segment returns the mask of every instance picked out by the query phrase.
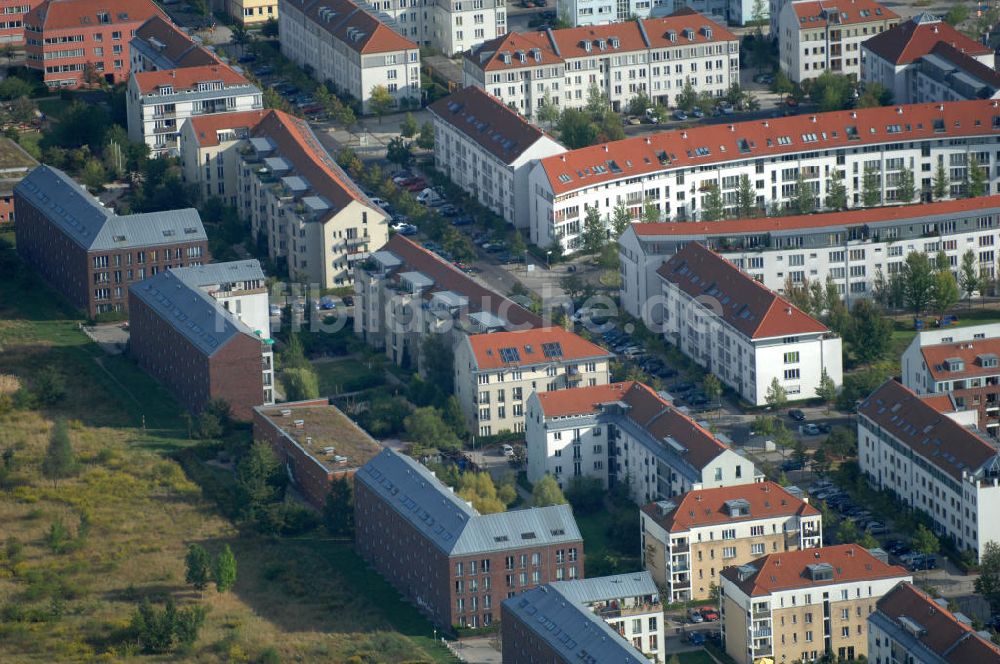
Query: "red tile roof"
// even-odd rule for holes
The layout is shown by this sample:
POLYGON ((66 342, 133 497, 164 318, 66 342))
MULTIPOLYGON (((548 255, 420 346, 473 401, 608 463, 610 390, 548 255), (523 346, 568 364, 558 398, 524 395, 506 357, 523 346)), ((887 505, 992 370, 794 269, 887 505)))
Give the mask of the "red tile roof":
POLYGON ((859 209, 815 214, 703 222, 633 223, 632 227, 635 233, 641 237, 695 236, 714 237, 824 228, 838 226, 863 226, 937 215, 949 215, 990 208, 1000 208, 1000 195, 909 205, 859 209))
POLYGON ((995 445, 940 412, 897 381, 890 379, 878 388, 857 407, 859 416, 866 418, 928 462, 936 466, 954 479, 961 480, 964 472, 974 474, 997 457, 998 452, 995 445))
POLYGON ((209 65, 218 62, 218 58, 200 45, 167 18, 156 14, 137 29, 134 39, 145 43, 152 49, 157 51, 159 55, 173 63, 177 67, 183 67, 209 65))
POLYGON ((657 271, 660 276, 694 298, 699 298, 712 303, 709 309, 742 334, 751 339, 757 339, 829 332, 828 328, 738 268, 730 262, 697 242, 691 242, 667 260, 657 271))
POLYGON ((978 635, 971 626, 961 621, 950 611, 910 583, 903 582, 894 587, 891 591, 878 600, 876 616, 888 618, 910 634, 925 647, 950 664, 995 664, 1000 663, 1000 647, 978 635), (902 626, 901 617, 918 624, 922 629, 917 635, 902 626))
POLYGON ((560 327, 542 327, 537 329, 518 331, 506 331, 472 335, 468 339, 479 371, 547 364, 554 362, 567 362, 608 359, 613 356, 607 350, 588 341, 579 336, 560 327), (509 348, 517 349, 519 361, 504 362, 500 350, 509 348), (550 343, 559 344, 561 351, 558 355, 545 356, 543 349, 544 345, 550 343))
POLYGON ((428 109, 436 116, 470 138, 506 164, 511 164, 540 139, 548 136, 542 130, 528 122, 519 114, 495 97, 476 86, 469 86, 428 105, 428 109))
POLYGON ((196 90, 199 83, 221 81, 225 87, 250 85, 246 78, 227 65, 219 64, 134 73, 135 79, 141 94, 148 94, 155 93, 161 86, 171 86, 174 92, 196 90))
POLYGON ((284 2, 302 12, 315 24, 336 37, 350 48, 363 54, 385 53, 419 49, 417 44, 401 35, 383 23, 374 15, 349 0, 284 0, 284 2))
POLYGON ((895 12, 872 0, 820 0, 816 1, 793 2, 792 7, 798 17, 800 30, 812 29, 825 27, 829 24, 834 26, 866 23, 889 20, 898 20, 899 16, 895 12))
POLYGON ((756 483, 691 491, 669 499, 676 506, 663 516, 659 503, 646 504, 641 510, 668 532, 682 532, 707 526, 782 517, 803 516, 819 516, 819 510, 791 494, 777 483, 771 482, 756 483), (749 514, 732 517, 726 502, 736 500, 747 501, 749 514))
POLYGON ((920 350, 927 365, 928 370, 935 381, 958 380, 971 377, 1000 375, 1000 367, 996 366, 990 367, 983 366, 982 360, 984 356, 990 356, 995 361, 1000 360, 1000 338, 995 337, 964 342, 939 344, 922 346, 920 350), (960 371, 949 371, 943 367, 945 360, 958 359, 963 362, 964 368, 960 371))
POLYGON ((946 43, 971 56, 992 55, 992 50, 963 34, 950 25, 936 18, 923 15, 897 25, 864 41, 863 46, 881 58, 898 66, 908 64, 929 53, 939 43, 946 43))
POLYGON ((536 392, 544 417, 550 418, 592 414, 600 411, 600 405, 622 401, 625 395, 635 385, 634 380, 604 385, 586 386, 549 392, 536 392))
MULTIPOLYGON (((47 0, 26 15, 24 21, 26 25, 41 26, 46 31, 88 28, 93 29, 102 26, 98 21, 98 13, 107 12, 109 20, 105 25, 109 28, 138 25, 157 15, 164 16, 162 10, 151 0, 47 0)), ((127 39, 129 35, 122 35, 127 39)))
POLYGON ((756 573, 740 581, 740 567, 728 567, 720 574, 751 597, 767 596, 775 592, 803 588, 814 588, 844 583, 896 578, 906 580, 911 576, 904 568, 887 564, 879 560, 866 549, 853 543, 819 548, 813 548, 796 551, 771 554, 758 559, 749 564, 756 568, 756 573), (813 581, 807 566, 826 563, 832 567, 832 578, 828 580, 813 581))
POLYGON ((922 401, 939 412, 942 413, 951 413, 956 411, 955 405, 952 401, 950 394, 930 394, 926 395, 919 395, 922 401))
POLYGON ((705 125, 682 130, 671 130, 573 150, 539 160, 556 195, 650 173, 778 155, 887 143, 895 143, 933 138, 951 138, 1000 135, 1000 122, 994 126, 994 118, 1000 118, 1000 104, 992 99, 956 102, 880 107, 741 122, 728 125, 705 125))
POLYGON ((260 121, 272 111, 265 110, 202 115, 193 117, 188 120, 194 133, 195 139, 200 147, 219 146, 218 132, 225 130, 244 130, 248 132, 255 128, 260 121))

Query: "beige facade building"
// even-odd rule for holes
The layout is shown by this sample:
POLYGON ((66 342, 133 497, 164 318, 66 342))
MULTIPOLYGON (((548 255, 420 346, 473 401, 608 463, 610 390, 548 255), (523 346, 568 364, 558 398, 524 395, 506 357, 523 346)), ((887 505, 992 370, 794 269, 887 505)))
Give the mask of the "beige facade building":
POLYGON ((246 147, 251 132, 270 111, 258 110, 194 117, 184 124, 180 132, 179 149, 184 182, 196 185, 201 200, 218 197, 228 205, 235 207, 238 201, 239 167, 241 159, 240 150, 246 147))
POLYGON ((718 586, 723 568, 746 564, 767 554, 801 550, 822 546, 822 519, 819 511, 800 496, 773 482, 756 483, 691 491, 680 496, 648 504, 640 511, 644 568, 651 573, 658 586, 667 589, 668 603, 711 598, 713 585, 718 586))
POLYGON ((726 568, 722 573, 721 602, 725 651, 739 664, 753 664, 765 657, 776 662, 813 661, 827 654, 844 659, 855 659, 868 654, 868 618, 875 610, 877 602, 899 582, 913 580, 905 569, 890 565, 859 545, 848 544, 829 547, 771 554, 744 565, 726 568))

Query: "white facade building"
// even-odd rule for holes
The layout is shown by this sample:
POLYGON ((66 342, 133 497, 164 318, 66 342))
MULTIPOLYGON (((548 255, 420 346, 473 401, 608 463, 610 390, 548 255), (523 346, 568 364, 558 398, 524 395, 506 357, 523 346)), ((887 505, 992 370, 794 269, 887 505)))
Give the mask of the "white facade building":
POLYGON ((280 0, 279 23, 281 53, 307 70, 317 80, 331 82, 338 91, 350 95, 361 102, 363 114, 372 112, 370 102, 372 90, 378 87, 386 87, 396 105, 418 107, 420 96, 420 57, 418 45, 400 34, 386 23, 388 17, 376 14, 372 6, 355 4, 350 0, 280 0))
POLYGON ((943 250, 956 271, 966 250, 974 250, 977 270, 991 278, 996 274, 996 249, 1000 219, 1000 195, 906 206, 849 210, 845 212, 696 223, 634 223, 619 238, 620 271, 622 276, 621 305, 630 315, 659 322, 659 294, 661 279, 655 270, 689 242, 701 242, 771 289, 783 295, 788 281, 800 288, 811 282, 832 280, 848 306, 873 294, 880 274, 886 280, 901 270, 908 254, 915 251, 934 255, 943 250))
POLYGON ((662 396, 639 382, 626 382, 555 391, 537 391, 528 401, 526 428, 529 482, 536 482, 546 475, 552 475, 562 488, 567 488, 574 477, 594 477, 608 487, 627 483, 632 500, 640 505, 697 489, 746 484, 760 480, 752 462, 731 450, 725 443, 672 405, 662 396))
POLYGON ((635 219, 641 217, 645 203, 657 206, 663 219, 689 220, 701 217, 708 184, 718 186, 726 207, 735 212, 740 176, 747 175, 756 194, 759 209, 784 208, 794 200, 800 175, 814 193, 821 209, 836 173, 840 174, 850 208, 860 206, 865 169, 878 171, 882 204, 898 202, 901 173, 905 167, 913 174, 917 191, 925 201, 931 196, 933 178, 940 163, 949 184, 949 198, 962 196, 969 158, 974 155, 988 176, 990 193, 1000 192, 1000 161, 995 154, 996 136, 1000 134, 1000 101, 986 100, 872 108, 698 127, 630 138, 575 150, 538 161, 528 178, 532 196, 529 231, 531 242, 544 248, 558 241, 569 253, 579 248, 586 209, 595 206, 602 216, 610 217, 621 202, 635 219))
POLYGON ((932 519, 939 535, 950 539, 959 550, 971 550, 979 559, 987 542, 1000 542, 1000 456, 994 443, 988 442, 974 427, 974 412, 942 413, 925 397, 921 397, 894 380, 889 380, 862 402, 858 409, 858 443, 860 468, 875 489, 890 491, 911 508, 922 511, 932 519))
MULTIPOLYGON (((270 331, 269 300, 265 275, 258 260, 254 259, 221 263, 215 263, 172 269, 176 276, 192 287, 197 287, 211 296, 227 311, 231 313, 259 337, 266 340, 271 338, 270 331)), ((272 381, 266 380, 264 385, 271 385, 272 381)))
MULTIPOLYGON (((692 10, 709 17, 714 21, 722 25, 745 25, 753 20, 754 0, 631 0, 620 2, 616 0, 556 0, 556 15, 564 18, 574 26, 578 27, 628 21, 634 18, 658 18, 683 10, 692 10)), ((763 20, 767 21, 767 6, 765 2, 763 20)))
POLYGON ((507 13, 505 0, 469 0, 458 2, 447 0, 384 0, 371 3, 381 14, 391 18, 395 23, 393 27, 402 35, 421 45, 434 47, 451 57, 507 33, 507 13))
POLYGON ((562 108, 585 108, 592 87, 607 95, 613 110, 620 111, 638 94, 644 93, 654 102, 673 107, 688 83, 695 92, 722 97, 739 78, 739 40, 735 35, 705 16, 686 10, 668 17, 531 33, 511 33, 483 44, 465 55, 463 83, 482 88, 527 117, 535 117, 540 106, 550 102, 562 108))
POLYGON ((229 66, 219 63, 213 65, 199 66, 176 69, 131 73, 126 90, 126 100, 129 140, 149 144, 153 156, 169 155, 178 157, 180 132, 187 120, 196 116, 263 109, 262 92, 229 66))
POLYGON ((792 400, 815 398, 824 371, 836 386, 842 384, 842 343, 825 326, 741 271, 731 263, 698 243, 690 243, 657 270, 663 281, 662 327, 666 340, 735 390, 751 404, 765 405, 767 392, 775 380, 792 400))
POLYGON ((779 67, 794 83, 817 77, 826 71, 846 75, 857 80, 861 72, 861 44, 871 37, 891 28, 899 22, 898 15, 873 0, 852 0, 848 2, 833 4, 815 0, 784 3, 778 18, 779 67))
POLYGON ((528 176, 532 163, 538 159, 565 152, 565 148, 551 137, 529 123, 499 100, 476 86, 470 86, 427 106, 434 121, 435 150, 434 155, 436 168, 491 210, 518 228, 527 228, 529 203, 528 176))

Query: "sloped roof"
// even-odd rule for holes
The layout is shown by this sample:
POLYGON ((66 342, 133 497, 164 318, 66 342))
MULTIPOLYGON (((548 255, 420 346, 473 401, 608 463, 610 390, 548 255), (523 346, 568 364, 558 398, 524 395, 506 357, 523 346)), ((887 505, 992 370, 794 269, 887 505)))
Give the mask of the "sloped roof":
POLYGON ((476 554, 561 543, 583 544, 569 504, 482 515, 436 478, 433 473, 417 461, 386 447, 359 471, 355 477, 378 495, 440 550, 451 556, 476 554))
POLYGON ((153 16, 164 14, 152 0, 47 0, 29 12, 24 19, 26 25, 41 26, 46 31, 78 29, 82 26, 95 27, 99 26, 98 16, 99 12, 106 12, 109 20, 105 23, 108 27, 141 24, 153 16))
POLYGON ((665 262, 657 271, 663 279, 673 284, 688 295, 706 304, 706 311, 720 317, 732 327, 750 339, 757 339, 829 332, 827 327, 742 271, 727 260, 696 242, 691 242, 665 262))
POLYGON ((35 168, 15 186, 14 192, 39 210, 68 237, 86 250, 108 250, 208 240, 197 209, 193 208, 120 216, 105 208, 79 184, 62 171, 43 164, 35 168))
POLYGON ((569 151, 539 160, 551 188, 556 195, 648 174, 734 161, 847 147, 859 149, 867 145, 886 144, 935 138, 940 140, 973 136, 992 136, 1000 134, 1000 122, 994 125, 994 118, 1000 116, 1000 104, 993 100, 966 101, 879 107, 755 120, 735 123, 706 125, 633 137, 569 151))
POLYGON ((816 1, 803 1, 790 3, 799 21, 799 30, 820 28, 829 25, 846 25, 888 20, 900 19, 897 14, 879 3, 872 0, 820 0, 816 1))
POLYGON ((885 432, 954 479, 961 480, 963 471, 974 475, 997 458, 997 450, 994 444, 940 412, 897 381, 890 379, 885 382, 858 406, 858 414, 871 420, 885 432))
POLYGON ((942 58, 950 64, 959 72, 971 77, 994 90, 1000 89, 1000 72, 955 47, 948 43, 940 42, 932 48, 930 55, 942 58))
POLYGON ((202 46, 165 16, 157 14, 150 18, 138 28, 130 43, 134 49, 140 43, 145 53, 155 61, 157 67, 161 69, 209 65, 219 62, 217 57, 202 46))
POLYGON ((991 337, 969 341, 945 343, 921 346, 920 350, 927 365, 927 369, 935 381, 957 380, 973 377, 1000 374, 1000 366, 983 366, 983 359, 1000 359, 1000 337, 991 337), (944 365, 945 361, 952 359, 961 360, 964 368, 960 371, 948 371, 944 365))
POLYGON ((864 42, 862 46, 881 58, 898 66, 908 64, 931 52, 937 44, 942 43, 951 45, 958 50, 972 56, 992 54, 991 49, 966 36, 947 23, 927 14, 922 14, 873 36, 864 42))
POLYGON ((853 544, 840 545, 769 554, 748 564, 756 571, 741 581, 740 577, 741 567, 727 567, 720 573, 750 597, 765 596, 775 592, 804 588, 814 588, 844 583, 894 578, 910 580, 910 575, 904 568, 884 563, 863 547, 853 544), (825 564, 831 567, 832 579, 813 581, 808 566, 825 564))
POLYGON ((605 359, 613 356, 609 351, 579 336, 560 327, 542 327, 530 330, 507 331, 470 335, 468 339, 478 371, 547 364, 553 362, 565 362, 582 361, 590 359, 605 359), (512 360, 512 355, 500 352, 507 349, 515 349, 517 358, 512 360))
POLYGON ((219 132, 226 130, 240 131, 249 134, 265 116, 273 112, 269 110, 256 110, 228 113, 198 115, 188 119, 186 124, 190 126, 195 140, 200 147, 219 146, 219 132))
POLYGON ((191 286, 202 287, 248 281, 264 281, 266 277, 258 259, 249 259, 219 263, 213 263, 177 268, 172 268, 175 276, 191 286))
POLYGON ((543 415, 547 418, 564 417, 578 415, 586 415, 600 412, 600 405, 622 401, 625 395, 633 386, 634 381, 621 382, 603 385, 587 386, 548 392, 536 392, 543 415))
POLYGON ((469 86, 429 105, 428 110, 443 121, 460 131, 506 164, 511 164, 540 139, 547 136, 542 130, 525 120, 522 116, 498 99, 476 86, 469 86))
POLYGON ((210 65, 195 66, 173 69, 133 73, 139 91, 143 94, 156 93, 160 87, 170 86, 175 93, 197 89, 199 83, 220 81, 226 88, 240 86, 253 87, 251 83, 242 75, 227 65, 220 63, 210 65))
POLYGON ((668 500, 675 506, 664 515, 661 514, 660 504, 653 502, 642 507, 642 511, 668 532, 682 532, 707 526, 782 517, 803 516, 816 516, 821 513, 814 507, 792 494, 775 482, 756 483, 691 491, 668 500), (744 500, 750 512, 745 515, 731 516, 727 501, 744 500))
POLYGON ((553 583, 523 592, 504 601, 503 608, 514 615, 557 653, 561 653, 561 662, 589 662, 623 664, 647 664, 648 660, 606 622, 597 616, 593 612, 564 595, 561 589, 553 583))
POLYGON ((371 12, 375 10, 354 3, 349 0, 283 0, 300 11, 319 27, 333 35, 351 49, 363 54, 396 52, 406 50, 415 50, 419 48, 417 44, 401 35, 371 12))
POLYGON ((574 580, 553 582, 549 584, 571 601, 582 604, 611 600, 637 597, 654 596, 659 602, 659 591, 650 572, 645 571, 574 580))

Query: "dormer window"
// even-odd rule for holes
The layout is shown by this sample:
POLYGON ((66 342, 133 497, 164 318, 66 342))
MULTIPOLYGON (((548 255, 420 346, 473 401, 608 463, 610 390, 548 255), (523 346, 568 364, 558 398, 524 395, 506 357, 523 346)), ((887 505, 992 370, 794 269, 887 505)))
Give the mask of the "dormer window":
POLYGON ((997 355, 993 354, 985 354, 983 355, 979 355, 977 359, 981 367, 986 368, 998 368, 998 359, 997 355))
POLYGON ((951 372, 959 372, 964 370, 964 361, 960 358, 949 358, 943 361, 943 365, 945 370, 951 372))
POLYGON ((610 41, 611 43, 612 48, 616 49, 620 48, 620 40, 616 37, 611 37, 610 41))

